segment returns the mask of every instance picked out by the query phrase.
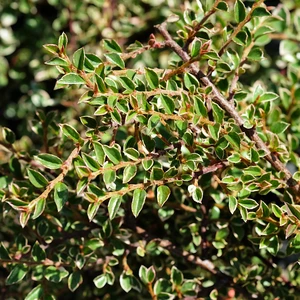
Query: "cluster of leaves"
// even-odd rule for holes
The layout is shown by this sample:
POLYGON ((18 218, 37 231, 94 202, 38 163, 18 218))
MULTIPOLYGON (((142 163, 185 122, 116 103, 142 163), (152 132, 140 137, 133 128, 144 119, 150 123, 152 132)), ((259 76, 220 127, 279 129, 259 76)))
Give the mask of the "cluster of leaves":
POLYGON ((300 110, 297 57, 299 26, 299 8, 291 6, 267 7, 259 0, 247 8, 241 0, 227 1, 191 1, 189 9, 177 12, 157 27, 161 35, 151 36, 148 44, 134 43, 125 49, 113 39, 103 39, 101 53, 91 53, 88 48, 80 48, 69 55, 67 34, 61 34, 56 44, 47 44, 43 47, 53 56, 47 63, 61 74, 54 89, 68 88, 72 95, 82 94, 71 109, 81 117, 40 110, 31 124, 43 144, 28 151, 19 148, 13 130, 3 126, 1 144, 8 158, 0 167, 0 197, 6 231, 1 234, 0 261, 7 276, 5 290, 10 298, 16 293, 27 299, 54 299, 66 293, 65 286, 79 299, 93 297, 140 299, 171 299, 189 297, 206 297, 213 299, 234 294, 239 299, 255 297, 264 299, 285 298, 299 295, 299 268, 298 259, 300 243, 299 225, 300 215, 298 179, 300 126, 297 122, 300 110), (270 56, 262 48, 274 39, 280 39, 280 58, 270 56), (163 57, 168 62, 155 65, 142 58, 148 57, 163 57), (292 178, 289 169, 295 170, 292 178))

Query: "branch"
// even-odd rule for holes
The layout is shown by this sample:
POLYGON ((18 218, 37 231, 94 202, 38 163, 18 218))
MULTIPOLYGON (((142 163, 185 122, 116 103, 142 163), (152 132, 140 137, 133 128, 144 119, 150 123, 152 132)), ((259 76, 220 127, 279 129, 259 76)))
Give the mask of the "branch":
POLYGON ((202 20, 195 25, 191 33, 189 33, 189 36, 183 48, 185 50, 187 50, 190 44, 194 39, 197 33, 202 27, 204 24, 209 18, 212 15, 217 11, 217 7, 221 0, 216 0, 214 4, 211 9, 207 12, 206 13, 202 20))
MULTIPOLYGON (((294 192, 298 196, 299 192, 299 184, 292 178, 292 174, 290 172, 277 157, 278 156, 273 155, 266 145, 259 136, 255 128, 248 129, 244 127, 244 122, 243 120, 233 105, 227 101, 227 99, 222 95, 218 89, 202 71, 198 67, 195 63, 190 66, 190 72, 197 77, 200 82, 206 87, 211 87, 213 96, 212 100, 222 107, 221 108, 225 110, 229 116, 233 118, 242 131, 248 136, 248 138, 255 142, 257 148, 264 151, 266 154, 266 160, 274 167, 276 171, 283 172, 288 185, 294 192)), ((161 24, 156 26, 162 35, 166 39, 165 45, 171 48, 174 52, 178 54, 181 59, 185 62, 189 61, 191 59, 188 53, 181 48, 173 39, 167 30, 165 22, 161 24)), ((262 2, 262 0, 255 4, 257 7, 257 4, 262 2)), ((300 198, 299 200, 297 196, 296 202, 299 202, 300 198)))
POLYGON ((39 196, 30 202, 29 207, 28 205, 29 209, 35 208, 34 207, 38 201, 42 198, 46 199, 51 191, 52 191, 56 184, 62 181, 72 166, 72 163, 73 159, 77 157, 81 149, 82 148, 78 145, 71 153, 65 162, 63 163, 62 167, 62 171, 56 178, 49 182, 49 183, 44 192, 39 196))

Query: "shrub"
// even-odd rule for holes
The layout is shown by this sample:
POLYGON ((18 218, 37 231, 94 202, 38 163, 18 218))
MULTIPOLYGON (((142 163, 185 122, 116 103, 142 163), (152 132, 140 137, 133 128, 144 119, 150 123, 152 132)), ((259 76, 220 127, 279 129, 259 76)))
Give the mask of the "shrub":
POLYGON ((67 34, 62 33, 56 44, 45 44, 45 49, 53 56, 46 64, 56 67, 60 74, 54 89, 68 88, 72 107, 64 112, 38 110, 35 119, 31 121, 36 140, 43 141, 32 149, 24 148, 10 128, 3 127, 1 144, 5 152, 0 181, 3 216, 0 253, 1 271, 6 277, 5 298, 52 299, 63 297, 81 299, 116 299, 121 296, 130 299, 179 299, 186 298, 233 299, 287 299, 299 296, 299 269, 298 258, 300 241, 299 226, 300 213, 299 198, 299 95, 297 50, 299 41, 292 36, 299 31, 298 8, 289 13, 288 6, 268 7, 260 0, 247 7, 241 0, 231 1, 196 1, 183 11, 175 11, 151 34, 147 45, 136 41, 125 50, 115 40, 104 39, 97 55, 80 48, 69 55, 67 34), (262 48, 267 44, 276 45, 272 39, 280 41, 279 58, 262 48))

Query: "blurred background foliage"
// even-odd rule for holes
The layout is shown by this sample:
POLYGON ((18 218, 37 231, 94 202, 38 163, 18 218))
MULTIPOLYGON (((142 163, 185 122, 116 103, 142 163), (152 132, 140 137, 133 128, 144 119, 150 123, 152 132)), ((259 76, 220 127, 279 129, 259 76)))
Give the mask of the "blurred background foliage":
MULTIPOLYGON (((0 2, 0 93, 1 97, 0 108, 1 125, 10 127, 16 133, 19 138, 30 134, 31 130, 28 126, 27 120, 34 116, 38 108, 66 110, 76 100, 69 91, 53 91, 58 72, 53 68, 45 67, 44 62, 50 58, 42 46, 48 43, 55 43, 62 32, 66 32, 70 41, 68 49, 71 53, 80 47, 85 46, 85 51, 101 55, 101 41, 105 38, 114 39, 121 45, 128 45, 138 40, 146 43, 149 36, 153 31, 153 25, 160 23, 175 10, 179 10, 181 5, 187 5, 178 0, 155 0, 133 1, 101 0, 77 0, 73 1, 65 0, 5 0, 0 2)), ((149 66, 154 65, 153 59, 148 52, 146 56, 138 59, 146 59, 149 66)))

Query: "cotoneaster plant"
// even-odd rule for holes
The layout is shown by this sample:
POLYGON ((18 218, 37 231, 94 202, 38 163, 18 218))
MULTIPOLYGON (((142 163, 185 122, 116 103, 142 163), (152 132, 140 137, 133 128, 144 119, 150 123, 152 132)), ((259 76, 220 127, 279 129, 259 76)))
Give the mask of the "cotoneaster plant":
POLYGON ((57 68, 61 74, 54 89, 70 89, 74 113, 37 110, 33 128, 44 144, 27 152, 18 149, 14 133, 9 128, 3 127, 1 145, 5 147, 9 161, 1 166, 1 203, 5 225, 0 250, 1 272, 6 273, 9 299, 15 299, 14 294, 27 299, 114 299, 121 297, 128 299, 294 299, 300 295, 298 258, 300 244, 299 221, 300 217, 299 164, 299 74, 296 51, 290 49, 300 43, 288 37, 299 30, 299 7, 290 14, 286 6, 268 7, 260 0, 247 7, 241 0, 227 1, 193 1, 188 10, 175 12, 152 33, 147 44, 136 42, 125 50, 114 40, 103 40, 100 54, 87 53, 83 47, 69 54, 67 34, 63 33, 57 43, 43 46, 53 56, 46 64, 57 68), (263 47, 273 39, 283 39, 280 45, 281 56, 275 64, 263 47), (157 60, 157 66, 146 66, 149 55, 157 60), (17 238, 13 241, 7 237, 14 233, 17 238), (291 18, 295 26, 285 26, 291 18))

